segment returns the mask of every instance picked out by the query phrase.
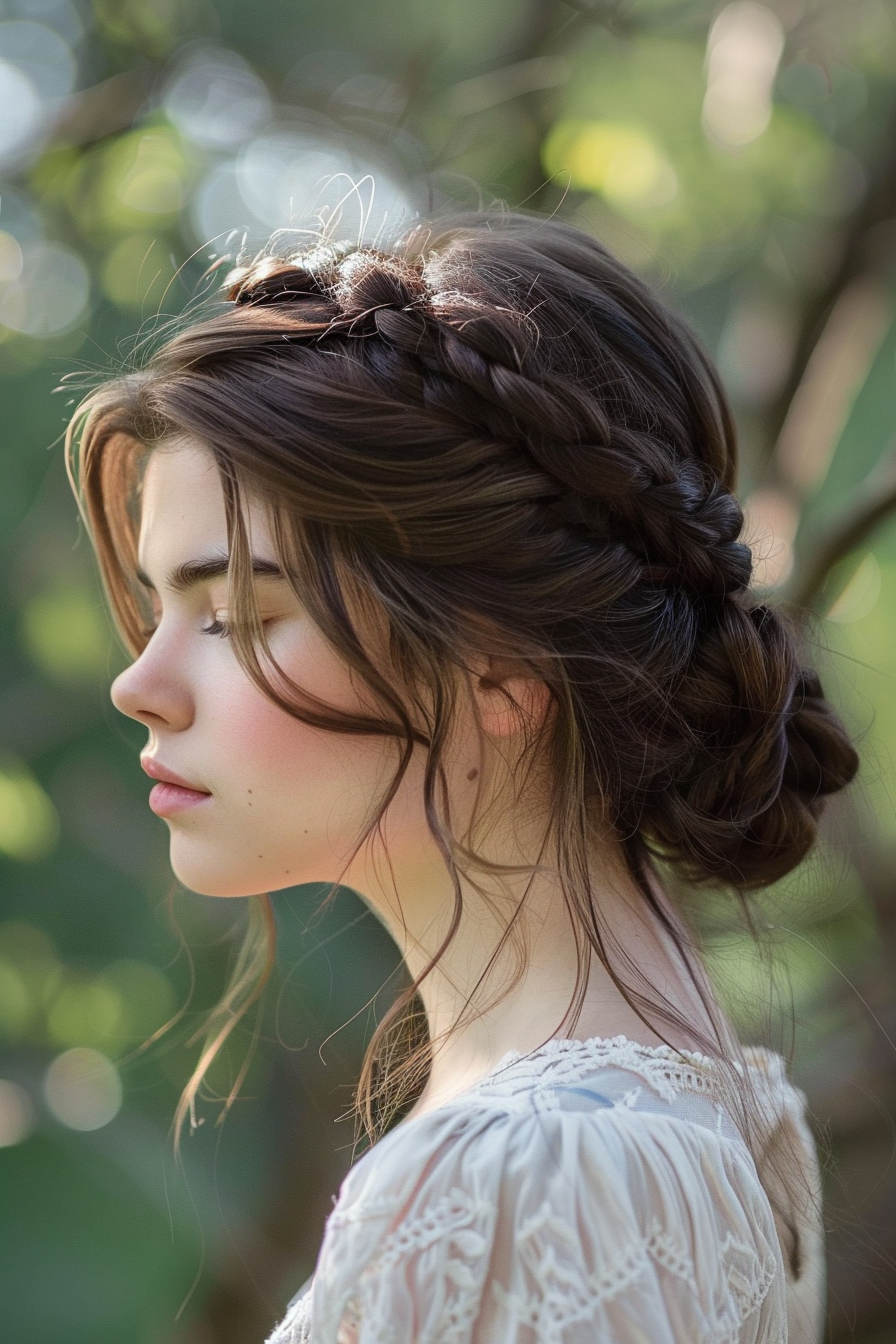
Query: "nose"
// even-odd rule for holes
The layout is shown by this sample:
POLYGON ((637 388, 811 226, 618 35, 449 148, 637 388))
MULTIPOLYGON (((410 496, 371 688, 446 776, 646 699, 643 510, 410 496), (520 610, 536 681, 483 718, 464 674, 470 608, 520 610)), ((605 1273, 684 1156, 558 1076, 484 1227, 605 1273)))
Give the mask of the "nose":
POLYGON ((176 650, 166 646, 161 628, 156 631, 139 657, 114 680, 110 693, 113 704, 120 712, 152 729, 163 727, 180 732, 192 723, 194 712, 193 700, 187 684, 181 659, 176 656, 176 650))

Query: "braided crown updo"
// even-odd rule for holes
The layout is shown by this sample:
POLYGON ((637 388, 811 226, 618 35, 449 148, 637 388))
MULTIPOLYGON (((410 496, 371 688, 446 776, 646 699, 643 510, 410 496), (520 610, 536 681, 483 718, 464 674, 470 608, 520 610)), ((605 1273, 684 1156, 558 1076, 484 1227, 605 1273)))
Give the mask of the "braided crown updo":
MULTIPOLYGON (((316 244, 298 256, 266 256, 231 273, 225 310, 181 331, 138 372, 94 394, 82 420, 81 474, 86 505, 120 625, 135 650, 142 641, 124 446, 188 433, 214 452, 230 500, 234 565, 240 558, 239 489, 266 498, 281 521, 277 534, 314 617, 378 695, 385 715, 372 729, 420 741, 395 682, 397 668, 410 686, 442 686, 430 707, 428 791, 433 827, 440 827, 436 768, 451 694, 440 680, 465 648, 515 650, 539 667, 553 694, 554 817, 561 865, 586 928, 593 925, 585 861, 597 818, 620 839, 632 872, 650 898, 644 876, 656 854, 692 882, 761 887, 793 868, 812 845, 822 798, 849 783, 857 756, 780 614, 750 593, 751 558, 735 493, 736 451, 731 417, 714 370, 686 327, 598 241, 558 222, 485 214, 414 229, 387 251, 316 244), (389 625, 390 671, 372 666, 350 621, 340 574, 375 601, 389 625)), ((251 640, 237 644, 255 676, 251 640)), ((331 726, 371 731, 371 722, 331 726)))
MULTIPOLYGON (((303 342, 294 381, 304 423, 294 431, 311 449, 316 474, 330 463, 338 492, 337 519, 432 583, 438 598, 431 606, 415 603, 417 619, 436 628, 470 607, 551 654, 566 677, 587 758, 584 771, 630 846, 656 845, 690 877, 749 886, 766 884, 794 867, 813 842, 821 799, 850 781, 857 759, 812 670, 801 667, 793 640, 776 612, 748 594, 752 561, 734 488, 736 453, 731 417, 714 371, 683 324, 594 240, 558 223, 481 219, 429 236, 419 230, 391 253, 320 248, 302 258, 270 258, 232 273, 230 297, 246 309, 237 359, 249 370, 278 369, 277 409, 292 362, 272 342, 303 342)), ((266 450, 289 478, 295 469, 284 444, 266 450)))

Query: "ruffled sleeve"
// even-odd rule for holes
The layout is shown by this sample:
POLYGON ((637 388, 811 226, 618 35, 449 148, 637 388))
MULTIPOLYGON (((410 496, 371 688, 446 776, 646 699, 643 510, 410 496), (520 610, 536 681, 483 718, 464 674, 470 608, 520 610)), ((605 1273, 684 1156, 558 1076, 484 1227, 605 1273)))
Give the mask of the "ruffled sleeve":
POLYGON ((781 1056, 764 1049, 748 1047, 743 1054, 758 1081, 757 1095, 765 1111, 765 1129, 757 1162, 763 1186, 771 1199, 779 1240, 782 1247, 787 1281, 788 1344, 816 1344, 823 1334, 826 1280, 821 1180, 816 1146, 806 1118, 806 1099, 803 1093, 789 1082, 781 1056))
POLYGON ((772 1215, 746 1148, 716 1128, 637 1108, 637 1088, 620 1101, 572 1088, 597 1099, 583 1109, 485 1104, 447 1107, 398 1128, 364 1157, 349 1174, 327 1227, 310 1298, 305 1304, 307 1337, 315 1344, 596 1344, 755 1344, 786 1340, 783 1264, 772 1215))

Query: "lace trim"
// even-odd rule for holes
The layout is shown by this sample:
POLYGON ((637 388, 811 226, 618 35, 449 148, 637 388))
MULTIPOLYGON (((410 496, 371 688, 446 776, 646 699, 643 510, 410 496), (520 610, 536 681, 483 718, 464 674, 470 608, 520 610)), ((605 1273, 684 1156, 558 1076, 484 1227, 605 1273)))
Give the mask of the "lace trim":
POLYGON ((398 1212, 402 1202, 398 1197, 385 1197, 380 1199, 368 1199, 363 1202, 344 1209, 337 1204, 328 1217, 327 1224, 330 1229, 335 1230, 345 1227, 370 1222, 388 1222, 398 1212))
POLYGON ((729 1293, 729 1309, 716 1320, 713 1338, 721 1344, 738 1344, 742 1326, 748 1317, 760 1309, 778 1273, 777 1263, 771 1255, 760 1261, 755 1250, 727 1233, 720 1244, 720 1259, 729 1293))
POLYGON ((719 1089, 718 1060, 700 1052, 674 1049, 666 1045, 647 1046, 620 1035, 612 1038, 552 1039, 527 1054, 517 1051, 508 1051, 491 1071, 455 1100, 476 1096, 484 1090, 524 1081, 537 1092, 561 1083, 569 1083, 599 1068, 610 1066, 625 1069, 638 1075, 663 1099, 670 1102, 683 1090, 714 1096, 719 1089))

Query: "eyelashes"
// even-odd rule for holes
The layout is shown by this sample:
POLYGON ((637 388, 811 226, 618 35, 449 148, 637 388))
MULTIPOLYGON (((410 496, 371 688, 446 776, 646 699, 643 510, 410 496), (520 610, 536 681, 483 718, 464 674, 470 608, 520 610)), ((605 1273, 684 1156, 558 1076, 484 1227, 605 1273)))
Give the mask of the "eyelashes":
MULTIPOLYGON (((228 624, 216 618, 208 626, 202 627, 202 633, 223 638, 227 638, 230 632, 230 628, 228 624)), ((147 625, 141 629, 140 633, 143 639, 148 643, 156 633, 158 625, 151 626, 147 625)))
MULTIPOLYGON (((231 630, 230 624, 216 617, 210 624, 201 628, 201 633, 222 638, 229 638, 231 630)), ((158 626, 151 626, 147 625, 142 628, 140 632, 144 640, 148 643, 156 632, 158 626)), ((262 625, 270 625, 272 617, 262 621, 262 625)))

